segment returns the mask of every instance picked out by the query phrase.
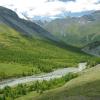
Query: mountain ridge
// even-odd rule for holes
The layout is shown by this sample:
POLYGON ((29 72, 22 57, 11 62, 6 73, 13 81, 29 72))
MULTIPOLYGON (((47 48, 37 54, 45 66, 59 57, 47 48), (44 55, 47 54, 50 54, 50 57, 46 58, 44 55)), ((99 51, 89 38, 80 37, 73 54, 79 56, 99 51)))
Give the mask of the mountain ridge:
POLYGON ((62 19, 58 19, 54 20, 49 23, 45 24, 44 27, 45 29, 52 33, 63 41, 71 45, 78 46, 78 47, 82 47, 92 42, 99 41, 100 41, 100 32, 99 34, 100 28, 99 29, 100 23, 100 12, 99 10, 97 11, 92 13, 88 15, 84 15, 84 16, 78 18, 74 17, 69 17, 62 19))
POLYGON ((45 37, 52 40, 56 41, 60 41, 56 39, 58 38, 55 37, 49 32, 44 29, 38 25, 30 21, 22 19, 20 19, 16 13, 11 10, 4 7, 0 6, 0 20, 1 18, 0 23, 9 25, 9 26, 22 33, 23 33, 23 35, 31 36, 34 35, 40 36, 39 35, 42 37, 45 37))

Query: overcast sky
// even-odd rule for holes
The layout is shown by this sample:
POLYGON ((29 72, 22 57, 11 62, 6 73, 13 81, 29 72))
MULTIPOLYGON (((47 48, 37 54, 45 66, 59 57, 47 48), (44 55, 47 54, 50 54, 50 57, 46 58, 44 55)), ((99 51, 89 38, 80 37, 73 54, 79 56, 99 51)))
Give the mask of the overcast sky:
POLYGON ((100 10, 100 0, 0 0, 0 6, 4 6, 10 8, 14 10, 16 10, 17 13, 23 12, 27 13, 30 16, 53 16, 58 15, 62 13, 62 11, 78 12, 79 12, 91 10, 100 10))

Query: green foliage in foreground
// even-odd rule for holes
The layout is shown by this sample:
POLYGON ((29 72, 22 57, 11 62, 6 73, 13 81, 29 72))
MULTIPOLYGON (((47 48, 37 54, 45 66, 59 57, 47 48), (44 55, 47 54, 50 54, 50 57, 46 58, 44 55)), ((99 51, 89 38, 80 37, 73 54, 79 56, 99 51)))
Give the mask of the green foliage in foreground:
POLYGON ((72 74, 70 73, 60 78, 55 79, 48 81, 44 80, 39 82, 40 81, 33 82, 35 83, 27 84, 22 85, 24 84, 19 84, 19 85, 13 88, 12 88, 8 86, 4 88, 4 89, 0 91, 0 100, 14 100, 14 99, 19 97, 25 95, 30 92, 35 91, 38 93, 40 93, 40 94, 47 90, 61 86, 70 80, 78 76, 78 74, 72 74))
POLYGON ((58 68, 71 67, 76 67, 78 63, 83 62, 81 61, 88 62, 95 61, 93 57, 90 56, 83 53, 77 49, 72 47, 59 45, 58 44, 48 40, 35 37, 31 37, 31 38, 23 36, 19 33, 11 28, 5 25, 0 25, 0 80, 11 77, 18 77, 30 75, 43 72, 49 72, 53 70, 58 68))
POLYGON ((34 97, 34 94, 33 97, 31 93, 31 96, 28 97, 28 95, 22 98, 17 99, 20 100, 99 100, 100 98, 100 64, 98 65, 97 66, 84 71, 80 76, 68 82, 62 87, 55 89, 49 91, 44 94, 43 94, 39 96, 34 97), (28 99, 25 99, 26 98, 28 99))

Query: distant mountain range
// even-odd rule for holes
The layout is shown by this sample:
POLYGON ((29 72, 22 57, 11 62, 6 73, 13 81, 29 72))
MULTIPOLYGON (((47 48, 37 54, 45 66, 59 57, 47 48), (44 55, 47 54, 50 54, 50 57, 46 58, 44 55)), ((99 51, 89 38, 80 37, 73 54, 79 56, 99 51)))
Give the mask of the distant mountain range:
POLYGON ((44 28, 53 34, 60 39, 68 44, 73 45, 78 47, 82 47, 92 42, 99 41, 100 41, 100 11, 96 11, 90 14, 79 17, 68 17, 60 19, 56 19, 50 22, 44 24, 44 26, 42 25, 44 28))
MULTIPOLYGON (((88 44, 92 43, 96 41, 100 41, 100 22, 100 11, 97 11, 91 14, 82 16, 83 17, 69 17, 61 19, 57 19, 52 21, 46 21, 41 23, 41 22, 39 19, 38 22, 39 25, 38 25, 32 21, 28 20, 26 20, 19 18, 17 14, 11 10, 0 6, 0 23, 1 29, 0 31, 2 32, 6 24, 6 30, 8 26, 9 27, 15 30, 20 33, 21 33, 22 36, 26 36, 32 38, 48 41, 49 40, 60 47, 67 47, 67 49, 74 51, 80 50, 79 49, 72 47, 74 46, 83 48, 84 50, 83 51, 88 49, 85 49, 83 47, 88 45, 88 44), (3 29, 1 28, 3 27, 3 29), (3 26, 4 25, 4 27, 3 26)), ((99 52, 99 49, 98 50, 99 52)))
POLYGON ((30 17, 27 12, 23 12, 19 14, 23 19, 30 20, 34 22, 35 21, 37 23, 39 21, 43 22, 41 23, 49 22, 56 19, 62 19, 68 17, 79 17, 85 15, 91 14, 91 13, 95 11, 91 11, 77 12, 73 13, 75 12, 69 12, 63 11, 62 13, 54 16, 36 16, 30 17))
MULTIPOLYGON (((34 8, 30 7, 25 10, 22 10, 22 11, 17 8, 17 7, 12 4, 13 5, 6 5, 5 7, 9 8, 18 14, 19 17, 24 19, 33 21, 34 23, 34 19, 36 21, 40 20, 41 22, 50 21, 56 19, 60 18, 59 19, 65 18, 69 16, 70 17, 79 17, 84 15, 89 14, 93 12, 94 12, 94 10, 86 11, 78 12, 64 11, 66 10, 61 11, 61 13, 56 15, 50 16, 52 15, 48 16, 50 15, 44 16, 46 15, 42 16, 44 15, 32 15, 32 13, 34 10, 34 8)), ((76 1, 74 0, 58 0, 59 1, 67 2, 70 1, 76 1)), ((51 2, 58 1, 56 0, 47 0, 47 2, 50 2, 53 1, 51 2)))

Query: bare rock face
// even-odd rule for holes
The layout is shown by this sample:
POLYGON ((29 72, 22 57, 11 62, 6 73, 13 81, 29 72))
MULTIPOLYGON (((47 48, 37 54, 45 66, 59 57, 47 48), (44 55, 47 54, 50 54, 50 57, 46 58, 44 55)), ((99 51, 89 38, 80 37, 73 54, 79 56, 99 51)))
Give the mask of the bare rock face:
POLYGON ((82 51, 83 51, 89 54, 100 57, 100 41, 95 41, 97 42, 91 43, 89 44, 82 49, 82 51))
POLYGON ((19 18, 17 14, 11 10, 3 7, 1 5, 0 7, 0 24, 5 24, 20 32, 22 35, 31 36, 29 37, 34 36, 36 36, 37 37, 49 39, 54 41, 58 41, 59 40, 50 33, 44 29, 42 28, 38 25, 33 22, 19 18))

